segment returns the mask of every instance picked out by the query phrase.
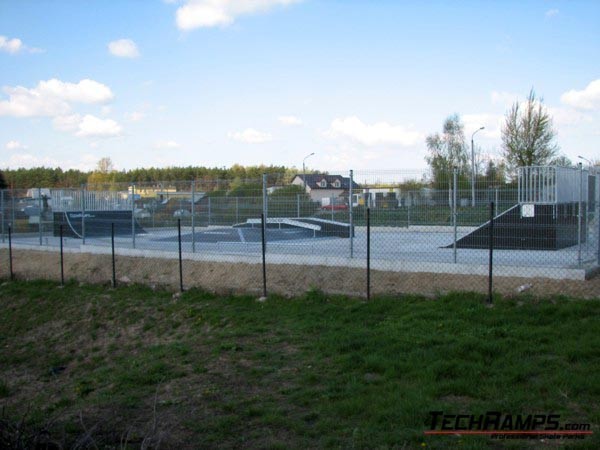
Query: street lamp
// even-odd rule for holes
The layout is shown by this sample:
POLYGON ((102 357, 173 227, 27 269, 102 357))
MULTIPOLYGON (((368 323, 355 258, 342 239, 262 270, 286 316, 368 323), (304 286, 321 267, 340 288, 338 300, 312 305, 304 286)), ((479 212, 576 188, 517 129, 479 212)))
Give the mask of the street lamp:
POLYGON ((304 156, 302 167, 303 165, 303 178, 304 190, 306 193, 306 178, 305 180, 306 174, 305 163, 306 159, 316 154, 314 153, 315 152, 311 153, 305 157, 304 156))
POLYGON ((590 165, 588 166, 593 166, 592 162, 588 159, 584 157, 580 156, 577 156, 577 158, 578 158, 585 161, 590 165))
POLYGON ((472 159, 471 178, 472 202, 472 207, 475 207, 475 164, 474 141, 474 135, 485 128, 486 127, 482 126, 474 132, 472 133, 471 142, 471 155, 472 159))

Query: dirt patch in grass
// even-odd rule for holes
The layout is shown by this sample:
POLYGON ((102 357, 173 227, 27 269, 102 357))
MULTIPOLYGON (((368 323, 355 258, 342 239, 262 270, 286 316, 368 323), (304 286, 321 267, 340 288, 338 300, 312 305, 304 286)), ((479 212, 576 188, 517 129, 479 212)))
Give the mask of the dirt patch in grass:
MULTIPOLYGON (((366 290, 366 275, 364 269, 342 267, 283 265, 268 264, 267 269, 268 292, 288 296, 296 296, 314 288, 329 293, 363 296, 366 290)), ((417 294, 433 296, 455 291, 487 292, 487 276, 428 273, 385 272, 372 270, 372 294, 417 294)), ((247 293, 259 295, 262 291, 262 269, 260 264, 209 262, 183 260, 183 276, 185 288, 195 287, 224 294, 237 293, 247 293)), ((494 291, 504 295, 516 295, 519 287, 526 285, 525 294, 536 296, 564 295, 581 298, 600 298, 600 275, 590 280, 554 280, 543 278, 494 277, 494 291)), ((175 290, 179 288, 179 269, 177 260, 153 258, 117 256, 116 273, 118 283, 139 283, 154 287, 165 287, 175 290)), ((65 278, 89 283, 109 284, 112 278, 111 259, 109 255, 83 254, 65 254, 65 278)), ((26 280, 41 279, 60 280, 59 255, 53 252, 14 250, 13 266, 17 278, 26 280)), ((0 267, 0 277, 8 277, 8 265, 3 263, 0 267)), ((0 253, 0 260, 7 261, 7 252, 4 248, 0 253)))

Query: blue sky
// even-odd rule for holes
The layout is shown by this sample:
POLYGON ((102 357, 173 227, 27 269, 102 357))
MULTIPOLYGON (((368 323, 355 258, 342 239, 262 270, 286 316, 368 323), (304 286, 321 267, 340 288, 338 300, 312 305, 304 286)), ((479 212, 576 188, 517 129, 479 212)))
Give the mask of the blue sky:
POLYGON ((514 101, 522 100, 533 86, 552 114, 562 152, 575 161, 578 154, 591 159, 600 158, 600 1, 470 1, 234 0, 178 0, 115 1, 1 0, 0 13, 0 168, 44 166, 91 169, 101 157, 109 156, 118 169, 155 166, 190 165, 217 166, 271 164, 301 167, 303 156, 315 152, 308 165, 326 170, 425 168, 425 136, 439 130, 445 117, 458 112, 465 124, 467 137, 481 125, 487 128, 475 136, 485 157, 497 157, 501 146, 499 130, 504 113, 514 101))

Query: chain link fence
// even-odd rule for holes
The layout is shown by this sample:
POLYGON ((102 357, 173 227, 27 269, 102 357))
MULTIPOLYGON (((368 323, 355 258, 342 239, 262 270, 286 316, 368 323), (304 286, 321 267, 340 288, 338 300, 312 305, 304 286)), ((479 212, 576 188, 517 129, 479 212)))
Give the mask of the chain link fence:
POLYGON ((598 279, 586 281, 598 271, 600 252, 599 198, 600 176, 595 168, 523 167, 509 180, 498 176, 476 176, 474 185, 470 173, 458 170, 430 172, 418 171, 349 171, 345 173, 297 175, 290 180, 279 174, 252 180, 205 180, 86 185, 67 189, 39 188, 0 191, 0 277, 68 279, 116 284, 133 282, 178 288, 199 287, 211 290, 295 295, 310 289, 357 295, 408 293, 434 294, 454 290, 488 292, 491 284, 495 292, 510 293, 531 289, 534 293, 600 296, 598 279))

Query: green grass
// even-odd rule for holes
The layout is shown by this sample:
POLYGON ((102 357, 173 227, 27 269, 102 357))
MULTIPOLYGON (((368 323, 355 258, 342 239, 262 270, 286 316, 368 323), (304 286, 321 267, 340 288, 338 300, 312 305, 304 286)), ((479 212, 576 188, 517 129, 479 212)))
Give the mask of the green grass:
MULTIPOLYGON (((137 286, 112 290, 99 286, 69 285, 63 288, 49 282, 13 282, 0 285, 0 403, 4 408, 4 417, 17 424, 23 417, 30 431, 50 422, 51 435, 70 445, 91 429, 95 445, 118 446, 126 435, 130 448, 138 448, 144 439, 162 439, 163 447, 358 448, 539 448, 540 441, 504 442, 470 436, 426 437, 422 434, 430 425, 430 410, 443 410, 449 413, 478 414, 493 410, 516 414, 557 413, 566 422, 591 423, 597 433, 600 417, 600 302, 562 299, 499 299, 493 308, 487 308, 479 294, 453 294, 434 300, 416 297, 380 298, 370 302, 312 292, 294 299, 270 298, 262 304, 252 297, 219 297, 194 290, 174 298, 171 293, 137 286)), ((599 448, 600 440, 596 437, 564 443, 563 448, 599 448)))

